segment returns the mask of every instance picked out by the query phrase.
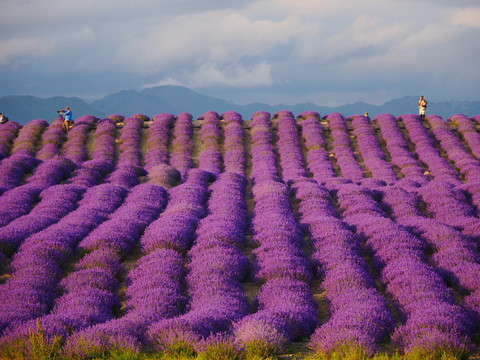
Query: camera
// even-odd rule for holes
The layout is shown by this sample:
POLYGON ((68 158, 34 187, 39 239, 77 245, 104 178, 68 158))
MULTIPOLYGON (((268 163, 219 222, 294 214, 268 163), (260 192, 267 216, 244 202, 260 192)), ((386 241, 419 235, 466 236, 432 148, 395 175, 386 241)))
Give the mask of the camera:
POLYGON ((61 110, 57 110, 57 113, 60 113, 64 111, 62 108, 61 110))

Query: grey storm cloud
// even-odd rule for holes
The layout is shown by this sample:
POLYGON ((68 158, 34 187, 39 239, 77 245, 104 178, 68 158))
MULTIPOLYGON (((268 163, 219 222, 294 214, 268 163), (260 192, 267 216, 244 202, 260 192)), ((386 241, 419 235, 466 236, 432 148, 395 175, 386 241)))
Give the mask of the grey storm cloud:
POLYGON ((334 2, 321 0, 208 1, 98 0, 0 0, 0 96, 12 94, 28 94, 40 96, 65 95, 93 98, 124 89, 137 89, 164 84, 177 84, 242 103, 260 101, 273 104, 310 101, 323 105, 334 105, 355 101, 366 101, 379 104, 394 97, 423 93, 433 100, 477 100, 480 87, 480 69, 477 64, 480 53, 480 6, 477 1, 338 0, 334 2))

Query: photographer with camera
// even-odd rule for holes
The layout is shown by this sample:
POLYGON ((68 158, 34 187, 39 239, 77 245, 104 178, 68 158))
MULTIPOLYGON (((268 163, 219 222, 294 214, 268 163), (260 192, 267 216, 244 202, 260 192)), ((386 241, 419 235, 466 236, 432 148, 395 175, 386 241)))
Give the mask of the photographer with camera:
POLYGON ((62 129, 63 129, 65 133, 68 133, 69 129, 71 125, 72 119, 72 112, 69 107, 66 107, 66 109, 59 110, 57 111, 63 119, 62 129))

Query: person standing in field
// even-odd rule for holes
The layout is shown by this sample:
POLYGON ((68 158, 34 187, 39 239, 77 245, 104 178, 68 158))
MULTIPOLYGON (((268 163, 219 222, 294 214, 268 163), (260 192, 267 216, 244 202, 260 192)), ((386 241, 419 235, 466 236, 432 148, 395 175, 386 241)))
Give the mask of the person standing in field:
POLYGON ((0 114, 0 124, 6 124, 4 123, 8 122, 8 118, 1 113, 0 114))
POLYGON ((418 102, 419 110, 419 112, 420 120, 423 121, 425 120, 425 113, 427 105, 427 101, 422 97, 424 96, 420 96, 420 98, 418 102))
POLYGON ((72 112, 69 107, 66 107, 66 109, 59 112, 62 117, 63 115, 64 120, 63 121, 62 128, 66 134, 67 134, 70 127, 70 124, 72 120, 72 112))

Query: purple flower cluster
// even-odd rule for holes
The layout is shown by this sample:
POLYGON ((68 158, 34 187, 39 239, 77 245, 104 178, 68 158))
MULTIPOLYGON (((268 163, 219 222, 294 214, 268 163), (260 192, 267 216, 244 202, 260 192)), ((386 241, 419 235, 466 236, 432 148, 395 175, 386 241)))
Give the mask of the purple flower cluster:
POLYGON ((36 169, 32 176, 27 179, 27 184, 35 185, 37 187, 44 189, 49 187, 60 183, 68 178, 73 170, 74 170, 75 166, 71 161, 66 158, 62 156, 56 156, 41 163, 36 169))
POLYGON ((184 112, 177 115, 174 127, 172 145, 172 151, 170 159, 170 164, 180 172, 183 182, 187 177, 189 170, 193 168, 193 162, 192 158, 193 144, 192 116, 189 114, 184 112))
MULTIPOLYGON (((31 121, 25 125, 18 131, 18 135, 13 142, 12 154, 9 158, 3 159, 0 163, 0 194, 8 190, 21 185, 24 175, 31 172, 40 162, 33 158, 36 151, 36 144, 48 124, 43 120, 40 119, 31 121)), ((15 127, 10 132, 10 138, 15 132, 15 127)), ((3 125, 8 125, 8 123, 3 125)))
POLYGON ((345 120, 341 114, 337 113, 331 113, 326 116, 332 140, 331 151, 335 158, 337 164, 344 178, 346 178, 352 181, 361 181, 364 175, 362 169, 356 160, 353 151, 351 147, 351 143, 347 129, 345 120))
POLYGON ((47 128, 48 124, 45 120, 41 119, 37 119, 29 122, 22 127, 19 131, 17 136, 14 141, 12 150, 12 154, 19 152, 23 152, 32 156, 34 156, 36 149, 36 145, 39 140, 41 135, 43 131, 47 128))
POLYGON ((92 116, 86 115, 75 120, 73 127, 69 131, 67 140, 64 145, 63 150, 64 150, 63 155, 68 159, 69 159, 78 166, 79 166, 88 158, 88 154, 85 146, 88 136, 90 130, 98 119, 92 116))
POLYGON ((296 120, 294 118, 292 113, 288 111, 281 111, 274 114, 273 119, 276 119, 277 125, 277 134, 278 138, 277 145, 278 152, 280 156, 280 164, 282 171, 282 177, 285 183, 290 184, 298 178, 302 178, 308 176, 303 164, 303 157, 300 145, 296 120))
POLYGON ((69 176, 74 167, 71 162, 62 157, 55 157, 40 164, 34 173, 27 181, 25 185, 19 186, 5 192, 0 197, 0 226, 4 226, 13 220, 28 213, 38 200, 38 197, 43 190, 53 185, 58 184, 69 176))
POLYGON ((220 150, 220 138, 221 134, 220 127, 220 120, 218 114, 212 111, 208 111, 201 117, 201 131, 200 135, 201 145, 200 154, 198 158, 198 168, 202 170, 207 171, 217 176, 222 172, 222 156, 220 150))
POLYGON ((3 159, 0 163, 0 194, 8 190, 21 185, 22 180, 25 174, 30 173, 37 166, 40 161, 32 156, 23 152, 19 152, 14 154, 7 158, 3 159))
POLYGON ((477 159, 467 153, 463 145, 456 135, 452 133, 447 123, 441 117, 434 115, 428 117, 428 122, 430 125, 431 130, 434 136, 439 142, 441 147, 445 152, 449 160, 452 161, 455 166, 465 178, 467 182, 479 182, 480 178, 480 165, 477 159))
POLYGON ((123 120, 123 127, 119 139, 119 152, 118 162, 114 171, 107 177, 106 181, 115 184, 129 188, 131 188, 139 184, 139 176, 145 175, 145 171, 141 165, 142 152, 140 148, 140 143, 142 132, 142 126, 145 120, 145 116, 141 114, 138 114, 123 120))
MULTIPOLYGON (((43 335, 50 339, 56 336, 61 336, 63 342, 71 334, 93 325, 113 319, 113 312, 120 307, 119 299, 116 293, 119 285, 118 278, 124 271, 120 258, 126 256, 138 240, 145 227, 157 217, 166 204, 166 192, 163 188, 150 184, 141 184, 132 189, 121 206, 109 216, 108 220, 104 222, 80 242, 79 247, 88 252, 76 265, 75 270, 61 281, 60 286, 63 290, 63 295, 56 299, 52 310, 50 314, 40 317, 39 321, 44 330, 43 335)), ((26 342, 29 330, 35 326, 35 320, 24 323, 8 333, 8 339, 19 338, 26 342)))
MULTIPOLYGON (((64 217, 60 221, 29 237, 25 240, 11 261, 12 271, 11 276, 6 283, 0 286, 0 328, 2 332, 8 325, 12 326, 46 314, 51 307, 56 295, 58 285, 62 271, 61 267, 69 261, 77 245, 87 234, 101 223, 120 205, 126 192, 123 188, 109 184, 105 184, 89 189, 78 203, 78 208, 64 217)), ((3 338, 8 342, 8 337, 3 338)))
POLYGON ((434 179, 439 180, 448 181, 454 184, 460 185, 456 172, 448 163, 446 159, 442 157, 435 145, 434 141, 419 119, 418 115, 408 114, 400 116, 408 132, 408 136, 410 140, 415 146, 415 152, 418 157, 419 161, 423 162, 428 168, 429 172, 434 179))
POLYGON ((386 161, 386 157, 380 146, 379 142, 375 135, 371 126, 369 118, 362 115, 354 115, 350 117, 354 136, 356 137, 358 150, 363 159, 364 167, 371 173, 373 178, 383 181, 388 184, 393 184, 398 180, 392 165, 386 161))
POLYGON ((313 277, 311 265, 303 252, 303 236, 302 231, 292 211, 288 195, 288 188, 278 179, 274 148, 272 144, 273 137, 268 113, 259 112, 254 115, 251 125, 252 145, 252 177, 254 181, 252 191, 255 204, 252 222, 253 242, 259 246, 253 252, 255 256, 254 277, 263 284, 256 298, 257 311, 234 324, 235 335, 250 353, 255 354, 271 355, 283 351, 288 343, 293 339, 308 336, 313 332, 318 323, 316 307, 309 285, 313 277))
POLYGON ((455 126, 467 144, 471 151, 473 155, 478 159, 480 159, 480 134, 476 130, 475 126, 471 119, 464 115, 460 114, 455 114, 449 118, 449 122, 455 126))
POLYGON ((148 136, 147 151, 144 158, 145 165, 144 166, 149 173, 155 166, 162 164, 169 164, 169 148, 168 150, 171 128, 175 119, 172 114, 163 113, 153 116, 153 121, 150 125, 148 131, 148 136))
POLYGON ((63 121, 60 119, 55 119, 42 134, 42 148, 37 152, 36 156, 38 159, 45 160, 49 159, 55 156, 61 156, 60 149, 62 145, 66 138, 65 133, 62 128, 63 121))
POLYGON ((313 257, 320 267, 323 278, 322 287, 330 304, 329 309, 331 317, 328 322, 317 329, 311 338, 309 346, 317 352, 328 356, 335 352, 346 353, 351 349, 359 349, 364 355, 373 355, 378 345, 393 328, 393 321, 385 301, 375 288, 375 283, 363 258, 361 239, 350 229, 347 224, 341 221, 331 203, 331 197, 328 191, 310 179, 304 179, 295 182, 293 186, 296 198, 299 202, 300 222, 309 229, 310 240, 314 248, 313 257))
POLYGON ((480 276, 480 257, 477 251, 477 244, 474 239, 463 234, 453 227, 442 223, 434 219, 425 217, 419 210, 419 199, 415 193, 410 193, 397 187, 384 188, 383 202, 390 206, 397 222, 408 227, 411 231, 425 239, 435 250, 432 260, 446 278, 452 283, 470 292, 464 299, 464 306, 476 312, 477 322, 480 318, 480 284, 478 280, 480 276))
POLYGON ((224 128, 224 166, 226 172, 232 172, 240 174, 244 174, 245 170, 245 136, 243 128, 243 121, 241 115, 233 111, 229 111, 222 114, 222 117, 225 125, 224 128))
POLYGON ((115 165, 115 150, 116 128, 114 120, 107 118, 98 122, 95 132, 95 145, 90 160, 85 161, 74 173, 68 182, 79 185, 89 187, 100 184, 103 179, 112 171, 115 165))
MULTIPOLYGON (((84 353, 89 356, 106 353, 120 348, 124 351, 138 352, 142 345, 146 340, 145 333, 151 324, 160 320, 180 315, 185 309, 187 300, 184 292, 185 280, 184 254, 188 251, 194 239, 194 235, 198 222, 205 214, 205 205, 208 196, 207 183, 210 179, 209 174, 197 169, 192 169, 189 174, 187 181, 169 190, 170 199, 165 210, 158 219, 149 224, 140 240, 141 247, 144 254, 127 276, 126 304, 124 316, 86 329, 75 333, 70 339, 71 351, 76 354, 84 353)), ((118 247, 126 247, 126 243, 118 247)))
POLYGON ((466 311, 457 305, 452 291, 448 289, 439 273, 426 263, 424 258, 425 242, 411 233, 404 227, 388 218, 377 201, 379 194, 364 187, 351 184, 340 188, 337 193, 344 220, 356 227, 356 231, 367 239, 366 245, 374 253, 374 260, 380 268, 382 281, 386 284, 386 290, 398 304, 401 311, 406 316, 406 322, 395 330, 393 339, 401 344, 406 353, 435 353, 452 352, 466 354, 471 348, 472 322, 466 311))
POLYGON ((208 216, 202 219, 199 224, 194 245, 188 253, 189 262, 187 266, 189 271, 187 278, 188 293, 190 300, 188 307, 189 311, 182 315, 154 323, 149 329, 148 334, 150 341, 156 349, 170 353, 175 352, 178 347, 179 339, 185 339, 183 346, 193 348, 201 340, 229 330, 233 321, 237 321, 249 313, 249 309, 246 295, 240 283, 247 273, 248 261, 242 251, 248 219, 245 200, 245 192, 246 180, 243 176, 233 173, 223 173, 210 187, 211 194, 208 204, 208 216))
POLYGON ((303 112, 299 117, 302 119, 301 123, 302 135, 305 142, 305 146, 307 150, 306 159, 308 170, 313 174, 313 178, 319 183, 324 183, 336 177, 335 171, 329 159, 329 154, 326 148, 326 143, 324 139, 324 130, 322 125, 319 121, 320 117, 318 113, 303 112))
POLYGON ((38 203, 31 212, 14 220, 7 225, 0 227, 0 247, 6 255, 12 255, 26 238, 35 233, 42 230, 58 221, 76 208, 76 204, 83 194, 85 189, 81 187, 73 185, 56 185, 43 190, 40 194, 38 203))
POLYGON ((424 173, 424 171, 408 148, 408 144, 398 126, 397 120, 393 115, 387 114, 382 114, 375 117, 377 124, 380 129, 381 134, 386 144, 386 148, 390 155, 392 165, 398 168, 403 176, 404 177, 397 182, 397 185, 403 186, 408 189, 414 189, 427 183, 429 179, 424 173))
POLYGON ((9 122, 0 126, 0 160, 8 156, 12 147, 14 141, 18 134, 21 125, 13 121, 9 121, 9 122))
POLYGON ((418 193, 427 207, 426 209, 429 214, 437 220, 454 227, 461 229, 464 234, 470 235, 479 238, 480 234, 480 220, 476 215, 474 208, 468 203, 467 198, 461 187, 456 187, 450 183, 446 182, 432 182, 418 191, 418 193))
POLYGON ((171 133, 171 129, 176 118, 171 114, 163 113, 154 116, 148 131, 148 136, 147 151, 144 158, 145 164, 145 168, 148 172, 148 180, 149 182, 163 187, 168 189, 180 182, 180 174, 173 166, 169 165, 169 141, 171 133))

